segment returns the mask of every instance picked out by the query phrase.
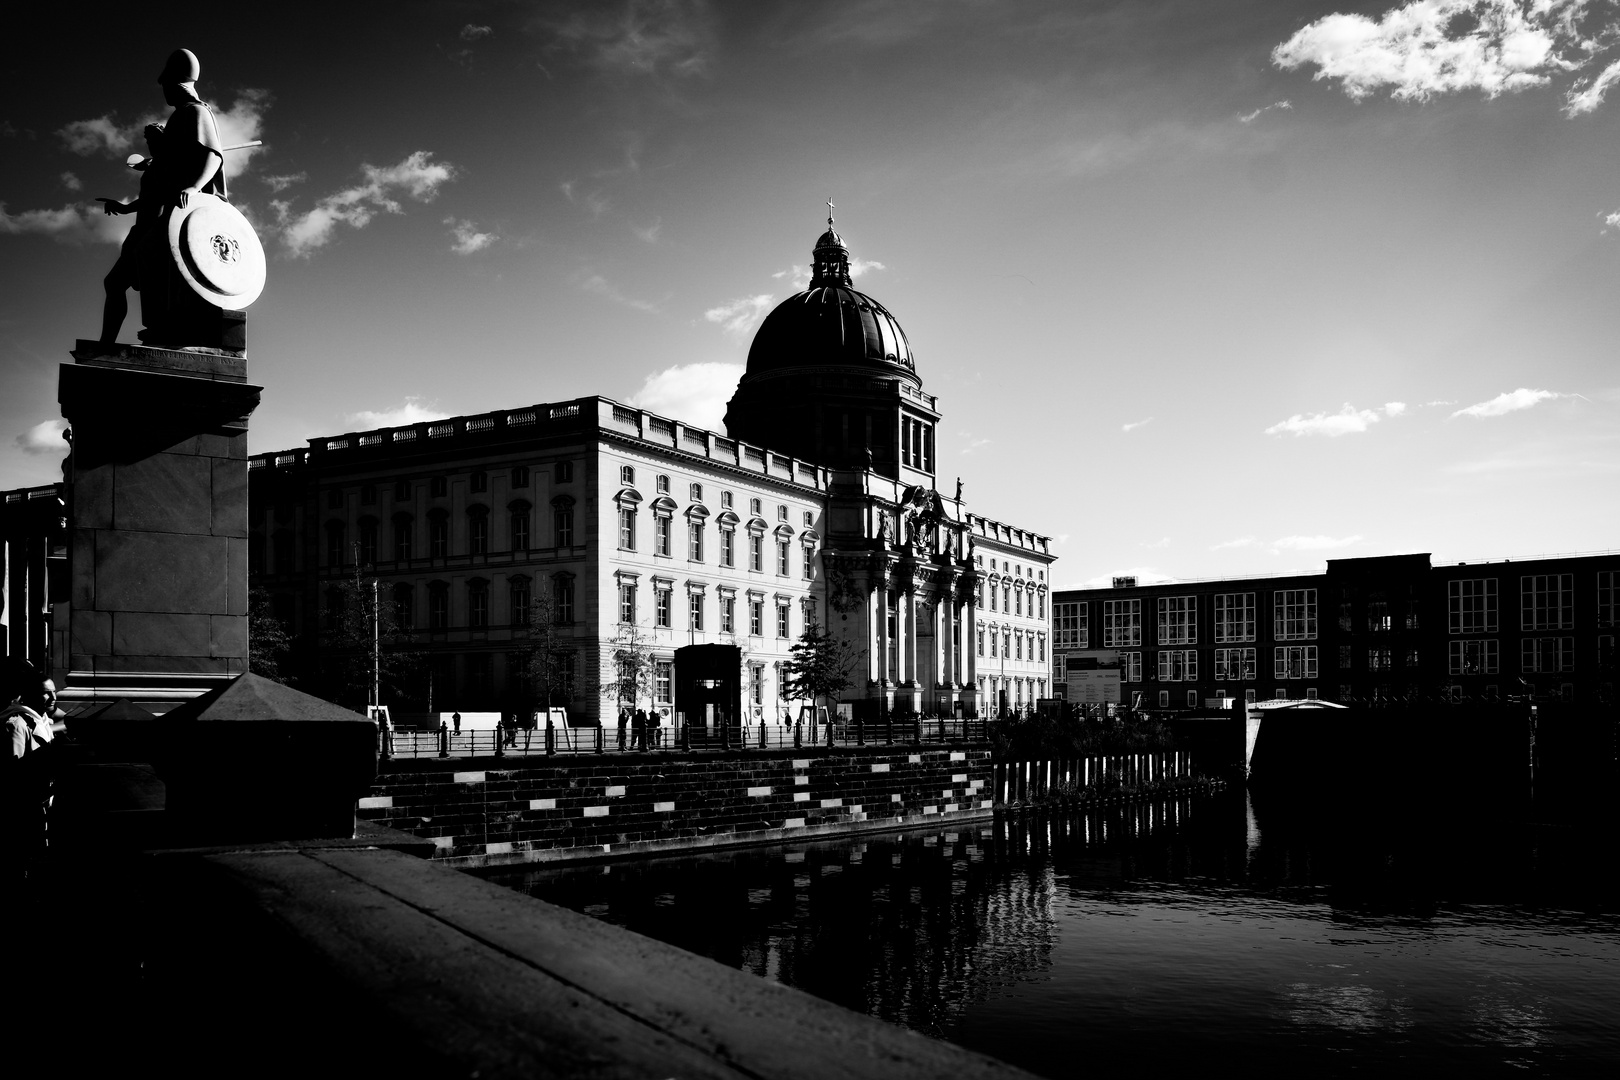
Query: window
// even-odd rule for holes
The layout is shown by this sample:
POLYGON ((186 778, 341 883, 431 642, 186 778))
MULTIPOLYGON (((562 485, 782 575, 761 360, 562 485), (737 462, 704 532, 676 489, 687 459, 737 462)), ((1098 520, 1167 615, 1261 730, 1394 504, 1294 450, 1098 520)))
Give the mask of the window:
POLYGON ((1046 662, 1046 640, 1044 635, 1037 635, 1038 651, 1037 662, 1046 662))
POLYGON ((574 543, 574 505, 571 498, 565 496, 554 499, 552 503, 553 513, 553 533, 555 546, 559 548, 571 548, 574 543))
POLYGON ((818 603, 816 599, 808 597, 802 600, 804 623, 807 630, 819 625, 818 612, 818 603))
POLYGON ((777 543, 777 573, 781 576, 787 576, 790 571, 790 541, 780 539, 777 543))
POLYGON ((777 519, 782 522, 788 521, 788 506, 779 504, 777 508, 777 519))
POLYGON ((397 514, 393 519, 393 556, 396 561, 404 562, 410 560, 412 556, 412 540, 413 520, 408 514, 397 514))
POLYGON ((430 497, 438 498, 447 496, 448 482, 447 476, 435 476, 430 479, 430 497))
POLYGON ((525 504, 514 504, 510 509, 510 530, 512 551, 527 551, 530 546, 530 508, 525 504))
POLYGON ((361 486, 361 505, 374 505, 377 501, 375 484, 369 483, 361 486))
POLYGON ((482 470, 476 470, 470 476, 469 490, 474 493, 482 493, 487 491, 488 487, 488 473, 482 470))
POLYGON ((1162 645, 1169 644, 1195 644, 1197 640, 1196 626, 1197 616, 1197 596, 1169 596, 1157 598, 1157 642, 1162 645))
POLYGON ((1005 612, 1011 612, 1010 597, 1010 585, 1005 583, 1002 587, 1002 592, 1001 596, 1002 602, 1002 610, 1005 612))
POLYGON ((378 522, 373 518, 363 518, 359 523, 359 560, 362 565, 374 565, 377 559, 378 539, 378 522))
POLYGON ((1158 652, 1158 682, 1175 682, 1197 681, 1197 649, 1165 649, 1158 652))
POLYGON ((655 481, 655 489, 657 493, 664 494, 668 494, 670 487, 670 479, 668 475, 664 474, 657 474, 655 481))
POLYGON ((1368 632, 1375 633, 1386 632, 1392 630, 1392 621, 1387 600, 1380 594, 1375 594, 1368 601, 1366 606, 1367 612, 1366 628, 1368 632))
POLYGON ((751 666, 750 691, 752 704, 762 705, 764 701, 764 694, 765 670, 764 665, 757 664, 751 666))
POLYGON ((482 579, 473 579, 468 582, 468 624, 470 628, 477 629, 488 628, 488 583, 482 579))
POLYGON ((779 601, 776 606, 776 632, 778 638, 786 638, 790 636, 790 604, 779 601))
POLYGON ((632 624, 636 622, 636 585, 632 582, 621 581, 619 585, 619 623, 632 624))
POLYGON ((991 583, 988 589, 988 594, 989 602, 988 609, 992 612, 997 611, 997 599, 998 591, 995 584, 991 583))
POLYGON ((554 464, 553 470, 554 482, 558 484, 571 483, 573 479, 573 461, 559 461, 554 464))
POLYGON ((1002 654, 1003 658, 1008 658, 1011 654, 1011 630, 1004 630, 1002 634, 1002 654))
POLYGON ((528 488, 530 484, 530 471, 527 465, 517 465, 512 467, 510 477, 510 483, 513 488, 528 488))
POLYGON ((1349 670, 1353 665, 1353 647, 1350 645, 1340 645, 1338 648, 1338 667, 1342 670, 1349 670))
POLYGON ((673 675, 674 665, 672 661, 655 660, 655 697, 658 703, 672 703, 673 675))
POLYGON ((723 490, 721 494, 721 505, 722 509, 733 509, 733 493, 728 490, 723 490))
POLYGON ((448 543, 449 531, 447 514, 442 510, 433 510, 429 516, 429 553, 432 558, 445 558, 448 554, 448 543))
POLYGON ((620 507, 619 512, 619 549, 633 551, 636 547, 636 510, 632 507, 620 507))
POLYGON ((811 580, 814 576, 815 548, 810 545, 806 545, 803 549, 803 568, 802 577, 806 580, 811 580))
POLYGON ((1046 617, 1046 596, 1044 591, 1039 593, 1039 611, 1037 617, 1044 620, 1046 617))
POLYGON ((1314 640, 1317 636, 1317 589, 1278 590, 1274 592, 1274 636, 1276 640, 1314 640))
POLYGON ((479 556, 488 554, 489 529, 488 524, 488 512, 486 508, 478 506, 468 508, 468 550, 471 555, 479 556))
POLYGON ((510 623, 516 627, 524 627, 530 625, 530 606, 531 602, 530 581, 526 576, 518 575, 509 580, 510 623))
POLYGON ((721 547, 721 565, 727 567, 735 567, 735 529, 722 527, 720 531, 721 547))
POLYGON ((1616 666, 1616 635, 1599 635, 1597 639, 1597 664, 1600 671, 1606 672, 1613 671, 1616 666))
POLYGON ((1602 628, 1611 628, 1616 626, 1617 578, 1620 578, 1620 574, 1615 571, 1598 571, 1597 576, 1597 627, 1602 628))
MULTIPOLYGON (((1521 645, 1522 650, 1521 665, 1522 671, 1527 674, 1565 672, 1574 671, 1574 639, 1569 637, 1522 638, 1521 645)), ((1570 575, 1560 575, 1566 578, 1570 575)))
POLYGON ((803 524, 805 528, 809 528, 813 527, 814 521, 814 513, 808 510, 803 512, 803 524))
POLYGON ((751 599, 749 603, 750 628, 749 633, 753 636, 762 636, 763 632, 762 626, 763 622, 763 600, 751 599))
POLYGON ((720 598, 721 632, 730 634, 735 632, 735 597, 728 594, 722 594, 720 598))
POLYGON ((1216 594, 1214 598, 1214 639, 1216 643, 1230 643, 1256 641, 1255 593, 1240 593, 1216 594))
POLYGON ((667 628, 672 626, 672 589, 665 587, 657 587, 655 591, 655 626, 667 628))
POLYGON ((758 534, 750 534, 750 570, 762 573, 762 551, 763 537, 758 534))
POLYGON ((701 631, 704 627, 704 597, 702 593, 697 591, 690 591, 689 596, 689 628, 694 631, 701 631))
POLYGON ((655 554, 668 557, 671 553, 671 517, 659 514, 655 516, 655 554))
POLYGON ((1069 603, 1059 602, 1053 606, 1055 620, 1054 637, 1054 648, 1070 647, 1084 649, 1089 648, 1087 620, 1088 605, 1082 602, 1069 603))
POLYGON ((1024 635, 1018 634, 1015 641, 1016 659, 1020 661, 1024 659, 1024 635))
POLYGON ((1298 679, 1316 679, 1318 672, 1318 646, 1282 646, 1274 648, 1274 677, 1279 680, 1298 679))
POLYGON ((341 509, 343 505, 343 494, 340 489, 334 488, 328 490, 326 503, 328 509, 341 509))
POLYGON ((393 495, 394 501, 399 502, 408 501, 411 497, 411 482, 407 479, 400 479, 395 481, 393 495))
POLYGON ((692 483, 689 487, 689 501, 700 504, 703 500, 703 486, 699 483, 692 483))
MULTIPOLYGON (((332 567, 340 567, 346 564, 347 548, 345 542, 345 528, 343 523, 334 521, 326 525, 327 549, 327 564, 332 567)), ((275 568, 276 572, 287 572, 293 568, 289 565, 283 565, 278 552, 275 568)))
POLYGON ((429 595, 429 629, 436 631, 447 630, 449 623, 449 602, 448 585, 443 582, 433 582, 428 585, 429 595))
POLYGON ((702 521, 690 521, 689 529, 688 559, 692 562, 702 562, 704 557, 704 529, 702 521))
POLYGON ((992 627, 989 636, 989 657, 994 659, 997 655, 999 637, 999 633, 992 627))
POLYGON ((1137 599, 1127 600, 1104 601, 1103 648, 1113 648, 1141 645, 1141 601, 1137 599))
POLYGON ((1158 706, 1166 709, 1169 705, 1169 690, 1158 691, 1158 706))
POLYGON ((392 592, 395 622, 398 627, 408 630, 414 628, 414 591, 411 585, 406 583, 399 583, 394 586, 392 592))
POLYGON ((762 512, 762 500, 758 498, 751 498, 749 504, 750 510, 750 514, 754 516, 759 516, 762 512))
POLYGON ((1410 648, 1405 651, 1405 666, 1409 669, 1415 669, 1419 667, 1420 661, 1420 654, 1418 649, 1410 648))
POLYGON ((635 483, 635 469, 631 466, 626 465, 620 467, 620 483, 624 486, 633 486, 635 483))
POLYGON ((1521 629, 1529 631, 1572 628, 1573 624, 1573 591, 1571 574, 1550 574, 1546 575, 1532 575, 1521 577, 1521 629))
POLYGON ((1372 649, 1367 652, 1368 671, 1387 671, 1393 668, 1391 650, 1387 649, 1372 649))
POLYGON ((571 625, 575 619, 575 582, 572 574, 561 573, 554 576, 552 581, 553 607, 553 618, 555 623, 562 625, 571 625))
POLYGON ((1254 681, 1257 677, 1257 648, 1216 648, 1215 653, 1215 681, 1254 681))
POLYGON ((985 657, 985 631, 982 626, 977 629, 977 656, 981 657, 985 657))
POLYGON ((1023 616, 1023 603, 1024 595, 1021 588, 1014 591, 1015 609, 1015 614, 1019 616, 1023 616))

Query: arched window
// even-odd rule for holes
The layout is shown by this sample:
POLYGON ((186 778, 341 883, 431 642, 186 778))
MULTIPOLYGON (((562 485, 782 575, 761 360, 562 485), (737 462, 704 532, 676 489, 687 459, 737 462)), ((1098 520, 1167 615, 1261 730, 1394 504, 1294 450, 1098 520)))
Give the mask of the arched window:
POLYGON ((395 622, 397 627, 403 630, 414 629, 414 589, 409 583, 399 583, 394 586, 392 592, 395 622))
MULTIPOLYGON (((327 554, 326 561, 328 566, 334 568, 343 566, 347 560, 347 553, 345 527, 341 521, 328 521, 326 526, 327 554)), ((274 569, 279 572, 291 567, 284 568, 278 565, 274 569)))
POLYGON ((655 481, 656 494, 667 494, 670 489, 670 477, 666 474, 657 474, 655 481))
POLYGON ((631 466, 626 465, 620 467, 620 484, 626 486, 631 486, 635 484, 635 469, 631 466))
POLYGON ((435 509, 429 512, 429 555, 434 558, 448 557, 449 537, 448 514, 442 509, 435 509))
POLYGON ((410 514, 400 513, 393 516, 393 542, 394 560, 401 562, 409 561, 413 555, 412 545, 414 521, 410 514))
POLYGON ((531 624, 530 611, 531 599, 530 580, 527 576, 518 575, 511 578, 509 582, 510 623, 515 627, 525 627, 531 624))
POLYGON ((574 575, 565 572, 554 575, 552 580, 553 612, 554 623, 561 625, 571 625, 574 621, 575 599, 575 584, 574 575))
POLYGON ((558 496, 552 500, 554 545, 559 548, 573 547, 574 542, 574 500, 568 496, 558 496))
POLYGON ((703 500, 703 485, 699 483, 692 483, 689 487, 690 502, 701 503, 703 500))
POLYGON ((359 523, 359 542, 360 546, 359 559, 361 565, 373 565, 377 562, 378 546, 378 523, 375 518, 367 517, 361 519, 359 523))
POLYGON ((531 511, 530 504, 522 500, 516 500, 509 505, 510 521, 511 549, 515 551, 527 551, 531 545, 530 529, 531 519, 531 511))
POLYGON ((467 509, 468 523, 468 554, 478 556, 487 555, 489 547, 489 514, 486 506, 472 506, 467 509))
POLYGON ((485 579, 473 578, 467 582, 468 602, 468 627, 474 629, 484 629, 488 627, 489 617, 489 596, 488 583, 485 579))
POLYGON ((449 625, 449 591, 447 582, 435 581, 428 584, 429 600, 428 616, 429 629, 433 631, 445 631, 449 625))

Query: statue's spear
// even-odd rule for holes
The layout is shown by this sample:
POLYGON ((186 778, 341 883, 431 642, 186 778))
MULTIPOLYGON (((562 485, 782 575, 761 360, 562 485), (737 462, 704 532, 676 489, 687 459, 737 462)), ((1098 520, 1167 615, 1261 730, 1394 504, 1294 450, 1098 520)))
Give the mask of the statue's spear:
MULTIPOLYGON (((139 154, 131 154, 126 160, 126 166, 137 171, 143 171, 152 164, 153 159, 139 154)), ((262 146, 262 139, 223 147, 220 152, 226 152, 262 146)))

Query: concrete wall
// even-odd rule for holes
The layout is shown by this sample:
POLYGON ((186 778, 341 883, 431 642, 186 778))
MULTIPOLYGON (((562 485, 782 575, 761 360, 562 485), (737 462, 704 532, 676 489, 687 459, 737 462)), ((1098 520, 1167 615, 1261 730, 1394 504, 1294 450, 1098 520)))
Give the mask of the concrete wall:
POLYGON ((360 817, 435 840, 437 857, 463 866, 647 853, 658 850, 762 842, 824 833, 889 828, 930 821, 988 816, 992 811, 990 751, 872 747, 727 756, 625 755, 512 762, 508 759, 390 761, 359 808, 360 817))

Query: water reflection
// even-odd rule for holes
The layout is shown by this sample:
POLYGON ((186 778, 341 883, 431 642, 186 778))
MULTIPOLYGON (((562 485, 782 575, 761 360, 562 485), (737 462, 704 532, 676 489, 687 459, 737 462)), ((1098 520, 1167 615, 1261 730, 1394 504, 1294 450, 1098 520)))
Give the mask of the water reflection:
POLYGON ((1620 1007, 1620 933, 1605 841, 1587 833, 1375 808, 1328 815, 1235 791, 1227 795, 1002 821, 996 824, 674 859, 503 874, 508 884, 881 1018, 956 1041, 1051 1076, 1069 1075, 1083 1063, 1157 1069, 1230 1059, 1260 1074, 1307 1069, 1317 1073, 1471 1071, 1606 1071, 1620 1062, 1620 1040, 1610 1019, 1620 1007))

